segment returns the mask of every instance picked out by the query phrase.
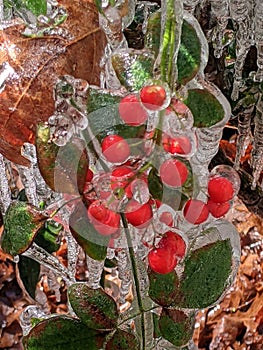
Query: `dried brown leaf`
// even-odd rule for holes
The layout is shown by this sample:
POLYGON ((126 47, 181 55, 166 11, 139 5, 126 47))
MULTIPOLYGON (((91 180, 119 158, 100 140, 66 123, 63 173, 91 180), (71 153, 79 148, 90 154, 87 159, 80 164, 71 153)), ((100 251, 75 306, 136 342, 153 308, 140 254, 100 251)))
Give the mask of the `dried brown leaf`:
POLYGON ((21 155, 21 147, 24 142, 34 142, 35 127, 37 123, 47 120, 54 110, 53 87, 58 77, 66 74, 86 80, 94 85, 99 83, 100 68, 98 63, 102 56, 105 44, 105 39, 98 23, 98 14, 94 5, 86 0, 62 0, 58 2, 67 9, 68 17, 60 27, 71 35, 67 37, 53 35, 42 38, 26 38, 21 34, 26 28, 22 25, 15 25, 0 31, 0 66, 7 62, 15 73, 6 80, 4 88, 0 94, 0 118, 1 122, 0 129, 0 151, 9 159, 19 164, 28 165, 28 161, 21 155))

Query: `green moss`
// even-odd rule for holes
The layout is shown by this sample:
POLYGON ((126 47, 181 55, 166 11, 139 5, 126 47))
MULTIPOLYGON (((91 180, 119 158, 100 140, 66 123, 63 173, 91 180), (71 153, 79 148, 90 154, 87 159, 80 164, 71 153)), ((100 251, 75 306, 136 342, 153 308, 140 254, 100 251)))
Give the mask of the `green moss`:
POLYGON ((201 60, 201 44, 199 39, 194 28, 190 24, 185 21, 183 21, 182 29, 181 42, 178 54, 177 63, 178 73, 178 77, 177 79, 179 83, 184 85, 194 77, 199 69, 201 60))
POLYGON ((177 275, 175 271, 167 274, 160 274, 150 270, 148 274, 150 284, 149 289, 149 297, 158 304, 162 306, 167 306, 171 305, 178 296, 179 286, 179 281, 177 275))
POLYGON ((4 232, 2 236, 1 245, 3 251, 13 256, 20 254, 26 250, 33 240, 38 228, 40 228, 39 222, 35 222, 34 218, 32 214, 29 210, 29 205, 24 202, 13 202, 9 207, 6 213, 4 220, 4 232))
POLYGON ((96 329, 104 329, 106 330, 115 328, 117 324, 118 315, 117 308, 115 301, 107 294, 101 289, 92 289, 88 287, 86 283, 78 283, 71 285, 68 292, 71 305, 74 311, 77 315, 89 328, 96 329))
POLYGON ((197 89, 193 89, 188 91, 188 97, 184 102, 190 109, 193 115, 194 119, 194 127, 210 127, 216 124, 221 121, 224 117, 224 110, 222 106, 215 96, 207 90, 197 89))
POLYGON ((97 350, 101 348, 105 337, 105 334, 89 329, 79 320, 64 316, 56 316, 38 323, 31 331, 27 337, 24 337, 23 342, 25 349, 26 350, 97 350))
POLYGON ((181 304, 182 307, 191 308, 205 308, 217 301, 225 289, 226 282, 231 272, 232 260, 232 250, 230 240, 223 240, 212 243, 194 251, 185 259, 185 266, 184 277, 181 283, 181 291, 183 296, 183 300, 181 304))
POLYGON ((163 309, 159 322, 159 326, 161 334, 164 338, 174 345, 180 347, 188 343, 192 336, 192 333, 194 321, 194 314, 187 316, 184 312, 177 310, 167 309, 163 309))
POLYGON ((138 341, 136 337, 132 334, 122 330, 118 329, 114 334, 112 338, 107 342, 106 346, 106 350, 123 350, 127 349, 138 350, 140 349, 138 341))

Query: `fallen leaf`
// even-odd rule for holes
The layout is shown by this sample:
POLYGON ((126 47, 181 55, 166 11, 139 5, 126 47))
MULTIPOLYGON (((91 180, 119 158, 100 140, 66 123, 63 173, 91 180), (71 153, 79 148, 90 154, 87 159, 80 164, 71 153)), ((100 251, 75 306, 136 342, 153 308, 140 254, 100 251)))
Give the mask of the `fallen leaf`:
POLYGON ((28 165, 29 161, 21 155, 21 147, 24 142, 34 142, 35 127, 39 122, 47 120, 54 110, 53 87, 59 76, 69 75, 86 80, 90 83, 98 85, 100 72, 99 62, 105 48, 105 38, 98 24, 98 14, 94 5, 87 0, 62 0, 58 3, 66 9, 68 16, 59 28, 67 35, 50 35, 40 38, 30 38, 23 36, 22 32, 26 29, 23 24, 16 24, 5 29, 0 32, 0 67, 6 79, 2 79, 2 88, 0 95, 0 118, 1 122, 0 129, 0 152, 13 162, 24 165, 28 165))

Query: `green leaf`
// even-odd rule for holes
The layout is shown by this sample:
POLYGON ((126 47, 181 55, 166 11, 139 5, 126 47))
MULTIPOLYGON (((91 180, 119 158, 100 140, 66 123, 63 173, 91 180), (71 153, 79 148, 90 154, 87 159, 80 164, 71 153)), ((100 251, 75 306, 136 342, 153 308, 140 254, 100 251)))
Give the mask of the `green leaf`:
POLYGON ((178 75, 177 79, 178 83, 184 85, 188 82, 194 78, 199 69, 201 61, 201 44, 199 39, 194 28, 188 23, 184 19, 182 27, 181 42, 179 49, 177 60, 178 75))
POLYGON ((87 216, 87 210, 83 204, 84 203, 78 203, 75 208, 74 212, 70 215, 69 224, 70 230, 73 236, 78 243, 84 250, 88 255, 90 257, 96 260, 104 260, 107 254, 107 250, 108 244, 110 239, 109 236, 104 236, 98 233, 90 222, 87 216))
POLYGON ((209 244, 190 253, 185 260, 185 268, 183 278, 181 282, 181 291, 183 296, 182 303, 179 305, 186 308, 205 308, 216 302, 223 292, 226 286, 227 280, 231 272, 232 262, 232 250, 230 240, 219 241, 209 244))
POLYGON ((82 193, 84 188, 86 172, 87 172, 89 164, 88 156, 84 141, 81 139, 76 137, 71 139, 69 143, 64 146, 60 147, 50 141, 50 131, 49 127, 43 124, 37 126, 36 144, 38 164, 42 176, 49 187, 53 190, 58 192, 74 194, 82 193))
POLYGON ((19 275, 25 289, 34 300, 35 297, 35 293, 37 282, 38 284, 40 269, 40 264, 30 258, 24 256, 20 256, 18 264, 17 264, 19 272, 19 275))
POLYGON ((84 324, 88 327, 92 329, 103 330, 110 330, 116 328, 117 324, 118 316, 117 306, 113 298, 108 295, 101 289, 92 289, 88 287, 86 283, 75 283, 70 286, 68 292, 69 300, 72 307, 74 311, 84 324))
POLYGON ((59 224, 53 220, 46 221, 44 227, 41 228, 35 238, 35 243, 46 250, 47 252, 51 253, 55 252, 59 249, 60 245, 57 241, 58 235, 64 227, 60 224, 59 224))
POLYGON ((13 256, 20 254, 27 250, 32 243, 34 238, 38 231, 44 224, 48 217, 41 212, 38 208, 24 202, 17 202, 12 202, 7 211, 4 220, 4 230, 1 241, 1 247, 4 252, 9 254, 13 256))
POLYGON ((194 126, 200 128, 205 127, 209 127, 213 126, 224 119, 225 113, 223 107, 220 103, 215 96, 205 89, 192 89, 188 91, 188 96, 184 103, 188 106, 192 113, 194 118, 194 126))
POLYGON ((153 74, 154 56, 152 52, 148 50, 144 50, 124 49, 112 54, 112 64, 118 78, 120 82, 127 90, 132 91, 138 91, 144 85, 146 81, 152 78, 153 74))
POLYGON ((161 316, 159 320, 159 328, 162 336, 171 343, 176 346, 180 347, 185 345, 188 343, 192 336, 193 329, 195 318, 193 313, 188 316, 182 311, 177 310, 173 309, 169 309, 163 308, 161 316))
POLYGON ((27 9, 31 11, 31 12, 37 16, 41 15, 42 14, 46 14, 47 10, 47 0, 22 0, 22 2, 27 9))
POLYGON ((119 329, 117 329, 112 338, 107 342, 105 350, 123 350, 127 349, 140 350, 140 348, 138 340, 133 334, 119 329))
POLYGON ((148 291, 149 296, 153 301, 162 306, 169 306, 178 298, 179 284, 179 280, 177 275, 175 271, 171 272, 167 274, 160 274, 153 271, 149 269, 148 274, 150 284, 149 287, 149 293, 148 291))
POLYGON ((106 333, 102 333, 86 327, 87 326, 77 319, 66 316, 55 316, 38 323, 23 340, 23 343, 25 350, 54 350, 52 349, 61 350, 97 350, 102 348, 106 333))
POLYGON ((149 173, 148 178, 148 186, 150 194, 152 195, 154 199, 157 199, 161 201, 163 197, 163 184, 156 168, 153 167, 149 173))

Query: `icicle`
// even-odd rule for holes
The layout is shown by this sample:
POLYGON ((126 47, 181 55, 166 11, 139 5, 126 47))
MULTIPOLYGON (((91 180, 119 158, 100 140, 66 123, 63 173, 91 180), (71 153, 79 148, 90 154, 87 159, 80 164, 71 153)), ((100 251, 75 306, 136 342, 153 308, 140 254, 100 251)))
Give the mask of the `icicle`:
POLYGON ((119 300, 120 304, 124 304, 126 302, 126 298, 130 290, 131 280, 131 271, 130 264, 129 262, 127 249, 122 249, 118 251, 116 258, 118 262, 118 267, 119 277, 121 280, 120 295, 119 300))
POLYGON ((256 106, 256 114, 254 122, 255 122, 254 137, 254 142, 253 147, 251 164, 253 171, 253 177, 252 188, 255 188, 258 180, 263 169, 263 105, 262 94, 256 106))
POLYGON ((217 58, 221 57, 223 50, 223 44, 224 32, 226 29, 228 22, 229 17, 229 13, 228 0, 211 0, 211 11, 217 20, 217 24, 215 28, 214 29, 213 38, 214 54, 217 58))
POLYGON ((254 78, 255 81, 262 82, 263 80, 263 5, 262 0, 257 0, 254 13, 255 13, 254 18, 254 36, 256 44, 257 50, 257 62, 258 70, 254 78))
POLYGON ((251 140, 250 121, 251 123, 252 113, 254 109, 254 104, 247 109, 243 112, 238 114, 238 129, 237 148, 235 162, 234 168, 239 169, 240 161, 241 157, 245 155, 245 152, 251 140))
POLYGON ((68 268, 70 274, 74 279, 76 272, 76 266, 78 258, 79 248, 79 247, 77 243, 68 230, 66 230, 67 249, 68 268))
POLYGON ((29 257, 38 262, 42 265, 46 266, 49 269, 53 271, 59 276, 64 279, 67 284, 69 285, 75 282, 75 279, 73 279, 68 270, 68 269, 63 266, 56 257, 50 254, 42 248, 37 245, 34 242, 29 249, 25 251, 22 255, 29 257))
POLYGON ((251 36, 252 36, 251 27, 251 21, 249 9, 249 4, 247 0, 241 0, 237 1, 233 0, 230 0, 230 15, 233 21, 237 23, 236 42, 236 53, 235 70, 233 88, 231 96, 232 100, 238 100, 239 90, 242 84, 242 73, 246 57, 250 47, 253 44, 251 36))
POLYGON ((194 13, 196 6, 203 0, 183 0, 183 4, 185 9, 192 14, 194 13))
POLYGON ((5 164, 3 156, 0 153, 0 209, 2 213, 6 213, 5 212, 10 204, 11 202, 11 192, 9 186, 7 177, 5 164))
POLYGON ((18 166, 19 173, 23 184, 25 188, 25 193, 27 197, 29 203, 31 203, 36 206, 39 204, 37 193, 36 183, 34 175, 33 167, 31 164, 30 168, 25 167, 23 166, 19 166, 18 164, 17 168, 18 166))
POLYGON ((87 260, 88 276, 88 286, 91 288, 95 289, 100 288, 100 281, 101 277, 104 267, 104 261, 98 261, 91 258, 87 255, 86 260, 87 260))

